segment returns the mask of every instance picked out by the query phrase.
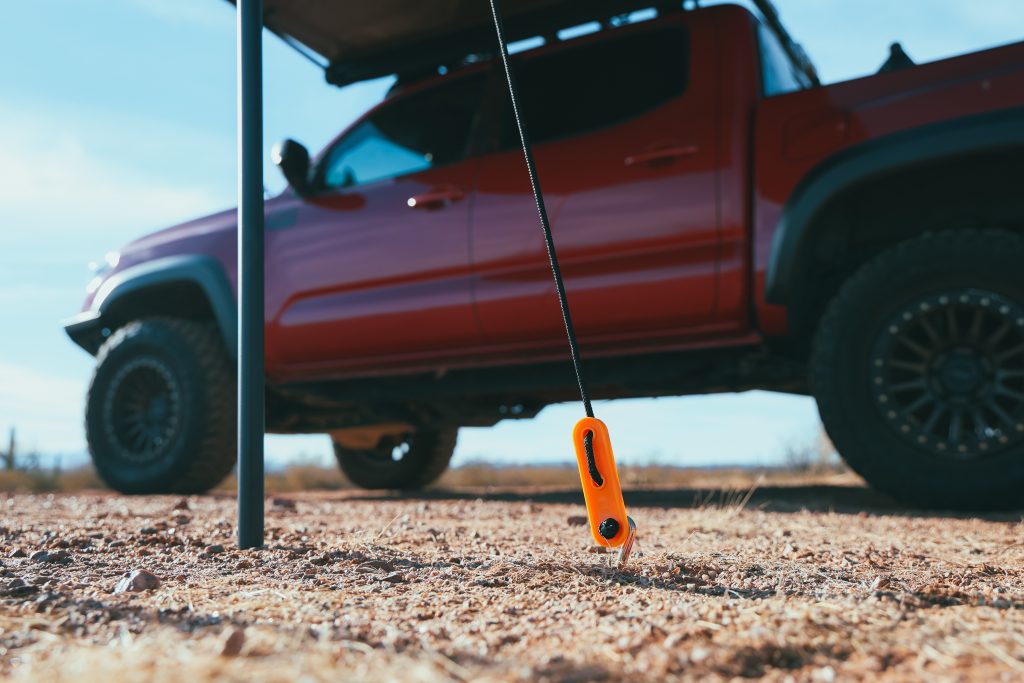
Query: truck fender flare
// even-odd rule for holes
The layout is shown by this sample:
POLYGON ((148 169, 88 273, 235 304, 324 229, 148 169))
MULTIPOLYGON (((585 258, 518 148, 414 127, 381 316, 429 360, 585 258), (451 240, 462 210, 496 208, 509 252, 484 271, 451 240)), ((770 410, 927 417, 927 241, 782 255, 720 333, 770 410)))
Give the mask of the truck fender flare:
POLYGON ((64 322, 65 330, 73 340, 88 351, 94 353, 96 344, 85 342, 105 326, 104 319, 118 302, 133 294, 162 285, 185 282, 196 284, 206 296, 227 351, 232 358, 236 357, 237 347, 237 310, 233 290, 219 262, 212 257, 204 255, 178 255, 148 261, 113 274, 101 285, 89 309, 64 322))
POLYGON ((819 233, 828 228, 816 219, 830 202, 841 193, 855 186, 895 172, 960 156, 1024 146, 1024 107, 949 120, 879 137, 834 155, 811 170, 792 192, 783 210, 774 234, 766 273, 765 299, 769 304, 788 305, 793 301, 801 272, 810 256, 819 233))

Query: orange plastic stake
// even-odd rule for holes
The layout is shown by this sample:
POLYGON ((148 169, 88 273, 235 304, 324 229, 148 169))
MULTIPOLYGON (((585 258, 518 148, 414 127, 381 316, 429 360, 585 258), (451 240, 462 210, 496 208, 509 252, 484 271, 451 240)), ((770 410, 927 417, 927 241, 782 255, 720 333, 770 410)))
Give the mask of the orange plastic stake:
POLYGON ((618 566, 622 566, 628 558, 635 536, 635 524, 627 515, 607 427, 603 422, 595 418, 585 417, 575 424, 573 438, 592 536, 599 546, 619 549, 618 566), (592 436, 591 444, 595 466, 600 482, 595 481, 587 455, 587 439, 592 436))

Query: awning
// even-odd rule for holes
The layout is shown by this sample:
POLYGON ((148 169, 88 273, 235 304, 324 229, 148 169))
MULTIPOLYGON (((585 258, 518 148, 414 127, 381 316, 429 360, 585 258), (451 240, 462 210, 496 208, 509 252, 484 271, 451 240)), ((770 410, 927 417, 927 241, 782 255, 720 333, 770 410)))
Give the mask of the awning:
MULTIPOLYGON (((457 66, 471 56, 486 57, 495 53, 495 37, 488 3, 484 0, 355 0, 264 0, 264 22, 266 27, 323 67, 328 82, 340 86, 363 80, 396 74, 413 76, 433 72, 440 66, 457 66)), ((594 21, 606 22, 615 17, 648 8, 664 11, 680 10, 682 1, 648 0, 504 0, 502 8, 506 37, 509 42, 540 36, 554 37, 558 30, 594 21)), ((778 33, 784 46, 798 62, 806 59, 779 23, 777 13, 769 0, 753 0, 770 28, 778 33)), ((814 70, 807 61, 810 75, 814 70)))

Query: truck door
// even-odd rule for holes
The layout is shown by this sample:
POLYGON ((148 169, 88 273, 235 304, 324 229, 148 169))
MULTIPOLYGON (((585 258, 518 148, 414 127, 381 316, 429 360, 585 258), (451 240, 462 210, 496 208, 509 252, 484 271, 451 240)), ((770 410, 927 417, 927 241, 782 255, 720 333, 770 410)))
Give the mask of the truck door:
POLYGON ((268 361, 293 375, 298 371, 381 369, 391 366, 429 365, 481 344, 481 332, 472 312, 468 228, 477 160, 467 157, 467 146, 477 118, 484 78, 478 73, 393 98, 355 125, 322 155, 315 172, 316 195, 297 202, 295 220, 275 229, 279 216, 268 224, 268 306, 273 316, 268 332, 268 361))
MULTIPOLYGON (((605 31, 513 58, 528 126, 577 329, 584 347, 618 349, 659 338, 676 340, 709 324, 715 307, 718 248, 716 149, 716 73, 713 24, 702 22, 689 28, 682 18, 672 18, 605 31)), ((472 244, 476 308, 488 343, 517 349, 564 350, 564 332, 541 232, 507 98, 498 85, 486 135, 493 152, 483 156, 473 211, 472 244)))

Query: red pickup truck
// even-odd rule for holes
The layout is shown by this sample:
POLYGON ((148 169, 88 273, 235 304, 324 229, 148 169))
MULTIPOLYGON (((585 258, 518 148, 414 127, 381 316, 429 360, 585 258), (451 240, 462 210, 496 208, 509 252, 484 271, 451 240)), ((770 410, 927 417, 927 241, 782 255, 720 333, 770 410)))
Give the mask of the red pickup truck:
MULTIPOLYGON (((915 66, 898 51, 877 75, 822 87, 785 32, 736 6, 664 11, 644 21, 607 21, 599 31, 518 53, 513 60, 594 398, 616 398, 762 389, 815 395, 826 429, 848 464, 875 487, 911 504, 944 508, 1007 508, 1021 505, 1024 474, 1024 43, 915 66)), ((475 58, 428 75, 402 75, 390 95, 311 159, 304 147, 288 140, 274 151, 291 187, 266 203, 266 319, 267 429, 277 433, 329 433, 343 471, 357 484, 373 488, 414 488, 430 483, 446 468, 459 427, 533 416, 546 405, 575 397, 558 305, 501 75, 490 58, 475 58)), ((97 470, 111 486, 123 492, 200 491, 215 485, 233 466, 236 214, 228 210, 144 237, 124 247, 93 280, 82 312, 65 324, 71 339, 98 358, 86 410, 87 437, 97 470)), ((668 439, 686 439, 683 423, 668 439)))

